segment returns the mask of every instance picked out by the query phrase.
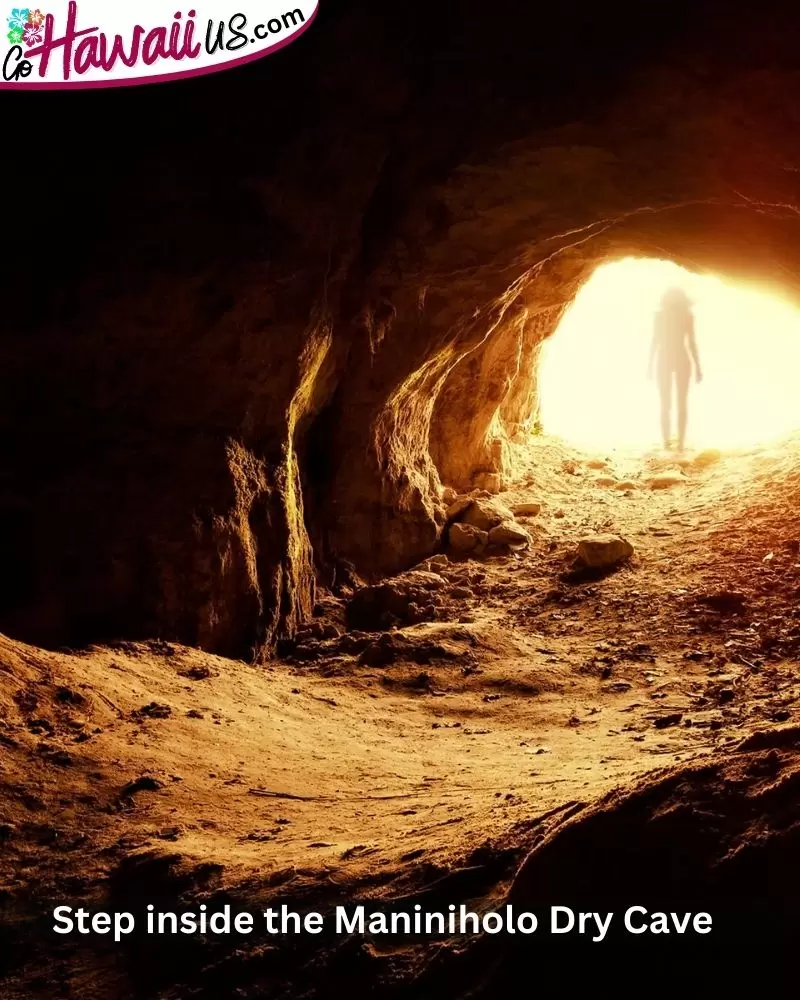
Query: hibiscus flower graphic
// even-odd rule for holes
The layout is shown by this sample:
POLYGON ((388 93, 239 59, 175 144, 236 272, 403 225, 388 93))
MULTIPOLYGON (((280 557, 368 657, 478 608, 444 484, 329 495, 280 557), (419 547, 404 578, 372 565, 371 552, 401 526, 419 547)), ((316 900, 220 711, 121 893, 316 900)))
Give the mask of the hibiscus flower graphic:
POLYGON ((26 26, 30 20, 30 10, 25 7, 20 9, 12 9, 11 16, 7 19, 10 30, 17 29, 24 32, 26 26))
POLYGON ((11 45, 18 45, 22 43, 24 35, 23 30, 15 27, 10 30, 7 36, 8 40, 11 45))
POLYGON ((37 9, 29 11, 29 19, 28 23, 34 26, 38 27, 43 25, 46 19, 46 15, 41 10, 37 9))
POLYGON ((28 23, 25 28, 23 37, 26 45, 31 46, 41 43, 43 39, 43 35, 42 28, 31 23, 28 23))

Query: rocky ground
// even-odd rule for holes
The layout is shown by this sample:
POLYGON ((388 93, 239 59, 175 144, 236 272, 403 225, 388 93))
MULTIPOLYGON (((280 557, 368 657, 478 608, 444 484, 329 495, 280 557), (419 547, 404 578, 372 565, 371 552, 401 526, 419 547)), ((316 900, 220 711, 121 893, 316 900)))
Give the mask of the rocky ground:
POLYGON ((800 534, 793 512, 800 497, 800 441, 742 454, 586 456, 544 439, 535 441, 514 485, 498 494, 448 495, 444 551, 395 579, 362 589, 353 581, 320 599, 309 626, 265 669, 161 642, 52 653, 0 639, 0 887, 4 996, 49 998, 337 996, 345 989, 388 996, 465 995, 468 987, 451 969, 455 961, 475 986, 475 958, 420 945, 387 949, 354 940, 334 945, 219 940, 163 945, 55 939, 43 915, 60 902, 126 907, 161 899, 265 907, 271 900, 318 908, 355 898, 379 901, 531 899, 545 883, 571 878, 586 886, 627 864, 608 849, 602 866, 585 866, 600 844, 640 845, 628 875, 637 885, 672 842, 689 852, 697 871, 720 871, 748 845, 792 844, 798 754, 800 534), (667 834, 649 837, 664 814, 670 816, 667 834))

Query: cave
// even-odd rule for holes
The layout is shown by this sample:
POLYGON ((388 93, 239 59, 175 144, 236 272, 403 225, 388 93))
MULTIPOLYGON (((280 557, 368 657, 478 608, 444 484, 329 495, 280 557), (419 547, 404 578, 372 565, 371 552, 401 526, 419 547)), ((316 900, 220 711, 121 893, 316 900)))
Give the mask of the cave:
MULTIPOLYGON (((0 598, 0 699, 3 989, 6 997, 177 998, 502 996, 527 961, 516 939, 416 941, 395 949, 356 937, 153 940, 53 935, 51 913, 57 904, 113 909, 289 905, 305 912, 368 899, 372 905, 575 906, 709 911, 722 929, 710 945, 667 942, 673 970, 689 955, 715 971, 736 946, 773 948, 770 970, 788 958, 798 813, 798 503, 800 415, 791 388, 800 341, 798 12, 773 3, 753 12, 677 2, 572 11, 466 1, 456 6, 325 4, 303 37, 265 59, 194 80, 116 89, 7 95, 26 134, 9 163, 20 202, 7 219, 4 310, 0 331, 0 408, 6 441, 0 475, 0 514, 7 530, 0 598), (641 330, 641 362, 613 334, 615 309, 638 331, 671 280, 694 290, 705 385, 690 388, 688 450, 659 451, 656 390, 645 382, 649 329, 641 330), (647 413, 623 401, 639 367, 647 413), (598 337, 577 327, 599 321, 598 283, 611 280, 598 337)), ((568 939, 541 947, 542 981, 574 956, 568 939)), ((609 969, 631 953, 623 934, 609 969)))

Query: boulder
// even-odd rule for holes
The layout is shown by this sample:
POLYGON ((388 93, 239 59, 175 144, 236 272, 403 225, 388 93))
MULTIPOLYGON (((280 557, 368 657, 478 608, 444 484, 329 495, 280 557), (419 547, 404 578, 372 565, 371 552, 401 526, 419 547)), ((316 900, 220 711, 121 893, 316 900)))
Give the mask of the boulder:
POLYGON ((529 545, 531 542, 531 537, 525 529, 513 521, 504 521, 490 530, 488 536, 490 545, 509 547, 520 547, 529 545))
POLYGON ((514 516, 511 510, 497 499, 480 498, 473 501, 461 518, 464 523, 485 532, 489 531, 497 525, 505 521, 514 521, 514 516))
POLYGON ((607 569, 622 564, 630 559, 634 551, 633 545, 622 537, 610 534, 600 534, 585 537, 578 542, 577 561, 579 565, 591 569, 607 569))
POLYGON ((472 525, 457 522, 451 525, 448 536, 450 546, 455 552, 466 553, 484 548, 488 543, 488 533, 479 529, 472 525))

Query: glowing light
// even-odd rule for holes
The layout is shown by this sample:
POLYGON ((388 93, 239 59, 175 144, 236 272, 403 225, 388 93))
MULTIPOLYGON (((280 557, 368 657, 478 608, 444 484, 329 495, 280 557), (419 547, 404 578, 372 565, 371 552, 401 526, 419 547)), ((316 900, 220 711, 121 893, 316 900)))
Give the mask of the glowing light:
POLYGON ((605 448, 660 447, 659 400, 657 382, 646 379, 654 314, 662 294, 670 285, 680 285, 692 299, 703 382, 690 384, 687 447, 728 449, 769 443, 800 428, 800 312, 781 299, 712 277, 691 273, 665 260, 628 259, 601 266, 583 287, 551 339, 544 345, 540 373, 540 418, 544 432, 579 445, 605 448))

